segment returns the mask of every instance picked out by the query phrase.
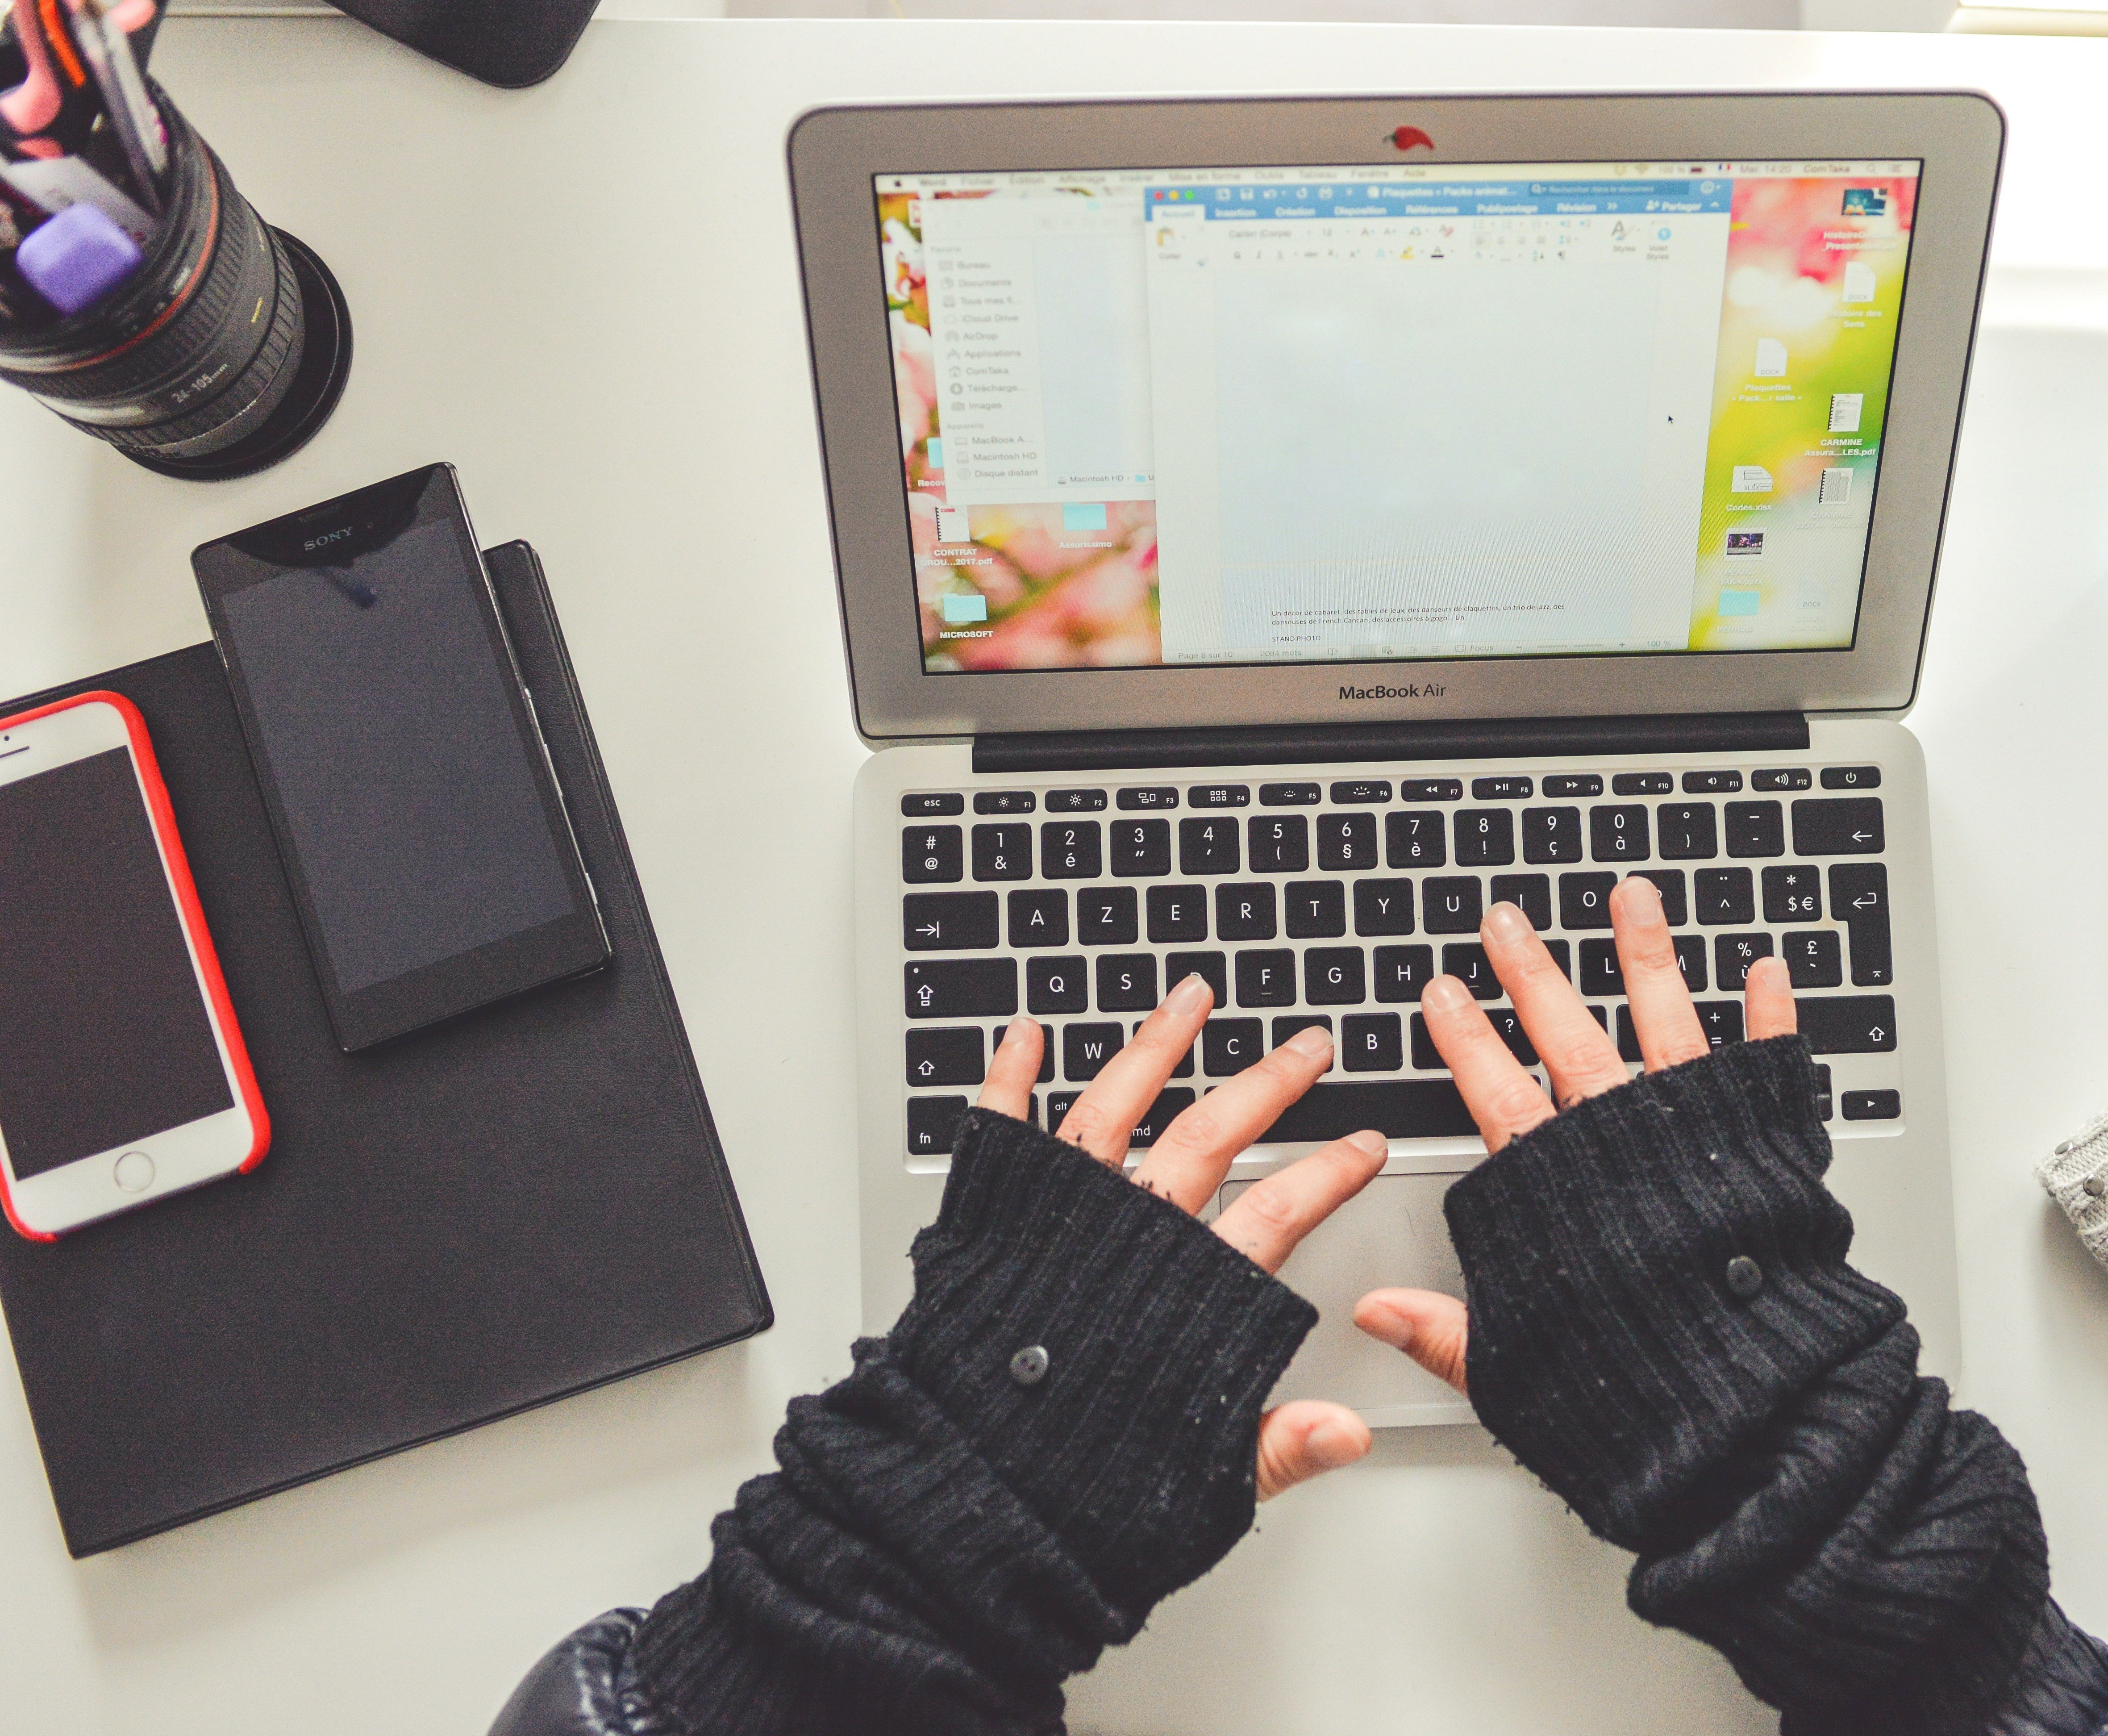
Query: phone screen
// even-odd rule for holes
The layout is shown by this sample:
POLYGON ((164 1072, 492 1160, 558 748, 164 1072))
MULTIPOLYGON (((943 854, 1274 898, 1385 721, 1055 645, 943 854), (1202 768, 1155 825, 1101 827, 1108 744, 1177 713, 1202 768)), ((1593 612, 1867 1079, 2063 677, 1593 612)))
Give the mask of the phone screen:
POLYGON ((0 786, 0 1130, 15 1175, 25 1179, 232 1107, 233 1099, 128 751, 119 747, 0 786))

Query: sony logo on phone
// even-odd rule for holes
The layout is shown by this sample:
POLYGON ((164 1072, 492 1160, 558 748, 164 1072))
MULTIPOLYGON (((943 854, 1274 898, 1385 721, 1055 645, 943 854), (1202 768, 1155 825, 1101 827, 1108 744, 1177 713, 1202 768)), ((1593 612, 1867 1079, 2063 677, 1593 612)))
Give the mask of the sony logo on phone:
POLYGON ((304 551, 310 552, 352 535, 356 527, 349 525, 306 541, 303 545, 304 551))

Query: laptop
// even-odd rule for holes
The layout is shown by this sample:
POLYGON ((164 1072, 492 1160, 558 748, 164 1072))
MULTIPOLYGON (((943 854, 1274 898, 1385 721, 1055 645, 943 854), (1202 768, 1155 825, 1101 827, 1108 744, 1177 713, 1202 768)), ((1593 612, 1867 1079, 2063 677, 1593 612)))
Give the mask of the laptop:
POLYGON ((1048 1036, 1034 1116, 1050 1127, 1173 983, 1197 971, 1214 986, 1215 1012, 1134 1138, 1137 1156, 1180 1110, 1305 1024, 1332 1030, 1336 1065, 1232 1169, 1215 1206, 1321 1140, 1372 1125, 1390 1141, 1384 1173, 1299 1248, 1282 1274, 1323 1315, 1279 1393, 1340 1400, 1381 1426, 1466 1421, 1456 1396, 1351 1327, 1353 1299, 1383 1283, 1462 1289, 1440 1208, 1445 1189, 1485 1154, 1415 1005, 1433 972, 1462 977, 1526 1066, 1536 1059, 1475 940, 1488 904, 1520 904, 1629 1061, 1637 1060, 1606 909, 1618 877, 1644 873, 1660 886, 1684 971, 1715 1044, 1741 1041, 1743 975, 1767 954, 1789 963, 1863 1268, 1907 1296, 1935 1369, 1960 1369, 1926 769, 1905 715, 1918 680, 2003 142, 2000 111, 1974 93, 1807 93, 1095 101, 824 108, 797 122, 788 149, 845 636, 864 764, 854 812, 863 1313, 881 1331, 910 1295, 909 1242, 937 1210, 955 1130, 1009 1017, 1029 1012, 1048 1036))

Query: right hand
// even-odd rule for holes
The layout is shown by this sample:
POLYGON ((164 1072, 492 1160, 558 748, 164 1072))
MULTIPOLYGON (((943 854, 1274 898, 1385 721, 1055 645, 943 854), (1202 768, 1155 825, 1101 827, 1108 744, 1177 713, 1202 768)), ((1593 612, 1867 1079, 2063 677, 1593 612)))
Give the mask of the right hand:
MULTIPOLYGON (((1544 1062, 1552 1098, 1525 1071, 1463 984, 1448 976, 1435 977, 1424 990, 1421 1005, 1430 1035, 1450 1070, 1491 1153, 1574 1104, 1628 1083, 1627 1064, 1519 908, 1499 903, 1488 910, 1480 931, 1486 953, 1534 1049, 1544 1062)), ((1711 1050, 1677 961, 1657 888, 1636 875, 1619 882, 1610 900, 1615 944, 1645 1070, 1655 1072, 1703 1057, 1711 1050)), ((1404 1353, 1461 1393, 1466 1393, 1467 1312, 1463 1301, 1423 1289, 1381 1289, 1361 1297, 1354 1316, 1359 1328, 1404 1353)), ((1745 986, 1745 1028, 1750 1041, 1793 1033, 1797 1026, 1789 974, 1783 960, 1768 957, 1751 967, 1745 986)))

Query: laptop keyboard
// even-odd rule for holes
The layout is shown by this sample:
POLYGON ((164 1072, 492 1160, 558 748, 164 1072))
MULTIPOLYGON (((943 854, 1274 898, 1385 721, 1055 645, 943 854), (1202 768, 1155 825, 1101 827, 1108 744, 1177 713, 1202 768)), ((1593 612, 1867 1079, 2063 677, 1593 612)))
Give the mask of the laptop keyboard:
MULTIPOLYGON (((1870 765, 1740 769, 1137 784, 1103 781, 916 791, 900 800, 907 1142, 911 1157, 943 1154, 1010 1017, 1029 1012, 1047 1033, 1033 1117, 1051 1126, 1175 983, 1196 971, 1214 985, 1216 1011, 1133 1138, 1145 1149, 1181 1108, 1305 1026, 1324 1025, 1336 1039, 1334 1068, 1264 1136, 1264 1143, 1315 1141, 1373 1126, 1394 1139, 1467 1137, 1476 1131, 1415 1008, 1424 985, 1439 971, 1467 984, 1520 1062, 1538 1062, 1475 938, 1485 906, 1505 900, 1523 909, 1629 1062, 1640 1059, 1611 935, 1608 895, 1621 876, 1642 873, 1660 887, 1680 964, 1714 1047, 1742 1038, 1741 991, 1750 965, 1774 954, 1787 961, 1804 1031, 1817 1056, 1892 1053, 1897 1039, 1881 770, 1870 765)), ((1824 1118, 1892 1121, 1903 1112, 1896 1090, 1848 1090, 1835 1106, 1822 1067, 1824 1118)))

